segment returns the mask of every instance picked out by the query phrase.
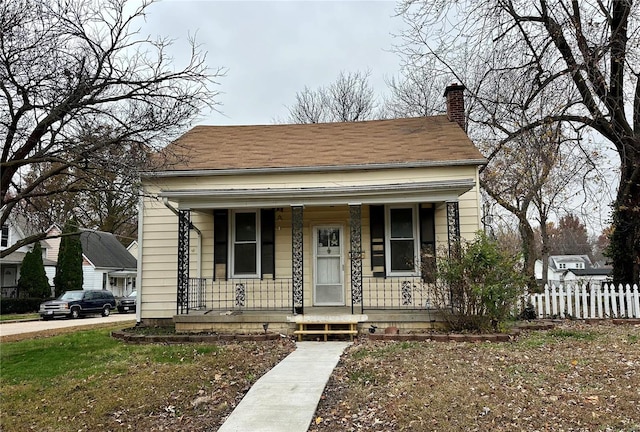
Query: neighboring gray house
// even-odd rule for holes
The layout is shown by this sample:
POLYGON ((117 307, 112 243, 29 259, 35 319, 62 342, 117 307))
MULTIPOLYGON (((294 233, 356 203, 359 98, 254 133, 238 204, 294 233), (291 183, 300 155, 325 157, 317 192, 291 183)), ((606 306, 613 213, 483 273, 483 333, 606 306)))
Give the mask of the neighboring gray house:
MULTIPOLYGON (((611 273, 612 269, 608 267, 595 267, 587 255, 554 255, 549 257, 549 261, 547 275, 547 284, 556 286, 570 284, 596 283, 601 284, 611 281, 611 273)), ((535 275, 537 280, 542 282, 543 278, 543 266, 541 260, 537 260, 535 264, 535 275)))
POLYGON ((80 237, 83 251, 83 289, 106 289, 112 291, 115 296, 126 296, 136 289, 137 260, 116 238, 113 234, 101 231, 83 230, 80 237))

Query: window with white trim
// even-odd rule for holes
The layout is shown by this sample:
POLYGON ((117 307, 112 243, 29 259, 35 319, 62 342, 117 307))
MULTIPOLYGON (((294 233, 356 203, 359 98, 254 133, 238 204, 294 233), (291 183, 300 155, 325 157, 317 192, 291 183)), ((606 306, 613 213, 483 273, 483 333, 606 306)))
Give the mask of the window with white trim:
POLYGON ((418 257, 417 212, 415 206, 394 206, 387 207, 386 228, 386 233, 385 237, 386 241, 386 262, 387 272, 390 276, 401 275, 416 275, 418 266, 418 257))
POLYGON ((231 261, 232 276, 237 277, 258 277, 260 274, 260 229, 259 212, 254 211, 234 211, 231 222, 231 249, 230 253, 231 261))

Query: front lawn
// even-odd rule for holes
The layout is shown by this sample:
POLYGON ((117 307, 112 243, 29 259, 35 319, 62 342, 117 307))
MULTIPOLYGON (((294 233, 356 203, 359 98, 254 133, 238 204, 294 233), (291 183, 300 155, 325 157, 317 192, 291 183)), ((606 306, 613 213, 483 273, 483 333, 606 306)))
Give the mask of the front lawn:
POLYGON ((513 343, 365 342, 354 345, 347 350, 329 382, 309 431, 598 431, 640 431, 640 326, 589 325, 569 323, 553 330, 529 332, 513 343))
POLYGON ((5 432, 33 430, 54 431, 137 430, 164 430, 207 431, 216 429, 257 379, 291 351, 292 345, 286 342, 252 342, 230 344, 130 345, 109 337, 111 329, 98 329, 50 337, 3 343, 0 350, 1 430, 5 432))
POLYGON ((37 313, 29 313, 25 314, 6 314, 0 315, 0 322, 4 321, 21 320, 27 320, 40 319, 40 315, 37 313))

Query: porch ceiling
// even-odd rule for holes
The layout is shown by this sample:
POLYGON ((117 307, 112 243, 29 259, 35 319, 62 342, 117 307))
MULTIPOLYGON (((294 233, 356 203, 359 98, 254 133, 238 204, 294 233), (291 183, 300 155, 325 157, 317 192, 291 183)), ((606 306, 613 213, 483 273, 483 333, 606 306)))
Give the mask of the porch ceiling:
POLYGON ((165 190, 159 193, 159 197, 167 199, 177 203, 180 209, 283 207, 294 205, 312 206, 325 205, 372 204, 382 204, 457 201, 459 196, 473 188, 475 184, 474 178, 469 179, 429 182, 328 187, 292 188, 225 189, 199 189, 165 190))

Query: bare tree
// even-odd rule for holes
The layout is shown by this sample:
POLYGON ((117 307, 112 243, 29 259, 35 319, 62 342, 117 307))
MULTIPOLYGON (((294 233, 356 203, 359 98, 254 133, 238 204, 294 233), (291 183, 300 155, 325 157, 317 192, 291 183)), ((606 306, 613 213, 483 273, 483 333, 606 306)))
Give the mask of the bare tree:
POLYGON ((312 90, 305 86, 304 90, 296 94, 296 101, 294 105, 289 108, 290 116, 289 118, 290 122, 298 124, 313 123, 321 123, 329 121, 329 114, 326 107, 328 105, 326 92, 321 87, 317 90, 312 90))
POLYGON ((464 67, 478 70, 473 93, 475 99, 483 108, 484 116, 474 119, 492 129, 496 137, 494 151, 499 152, 501 147, 514 138, 548 124, 561 123, 568 125, 577 133, 588 128, 603 137, 606 144, 614 146, 620 158, 620 181, 613 209, 613 229, 610 251, 614 266, 615 281, 640 282, 640 58, 640 12, 638 4, 627 0, 592 1, 500 0, 422 2, 417 0, 408 0, 401 3, 399 11, 410 28, 403 35, 404 45, 400 48, 411 62, 422 62, 425 57, 434 59, 455 76, 464 67), (473 54, 465 65, 461 65, 454 56, 462 49, 473 54), (527 121, 521 122, 523 110, 527 121))
MULTIPOLYGON (((0 0, 0 106, 0 134, 4 142, 0 162, 2 207, 0 223, 4 224, 13 212, 25 207, 30 199, 43 196, 51 197, 81 187, 88 171, 101 164, 98 156, 108 149, 130 143, 157 148, 180 134, 204 108, 214 108, 216 91, 212 90, 216 78, 224 74, 221 69, 211 70, 205 65, 205 57, 194 40, 190 40, 191 56, 184 68, 175 68, 166 52, 172 41, 165 39, 152 40, 141 36, 134 26, 136 21, 144 18, 151 2, 146 0, 131 6, 124 0, 0 0), (41 187, 59 176, 64 189, 41 187), (102 138, 89 140, 82 138, 90 135, 102 138), (99 133, 106 128, 110 131, 107 135, 99 133)), ((23 245, 45 237, 41 231, 1 252, 2 257, 23 245)))
POLYGON ((368 82, 370 71, 365 72, 340 73, 337 79, 326 87, 319 87, 316 91, 305 87, 303 91, 296 93, 296 102, 289 108, 289 117, 287 121, 294 123, 349 122, 367 120, 373 117, 377 104, 373 89, 368 82))

